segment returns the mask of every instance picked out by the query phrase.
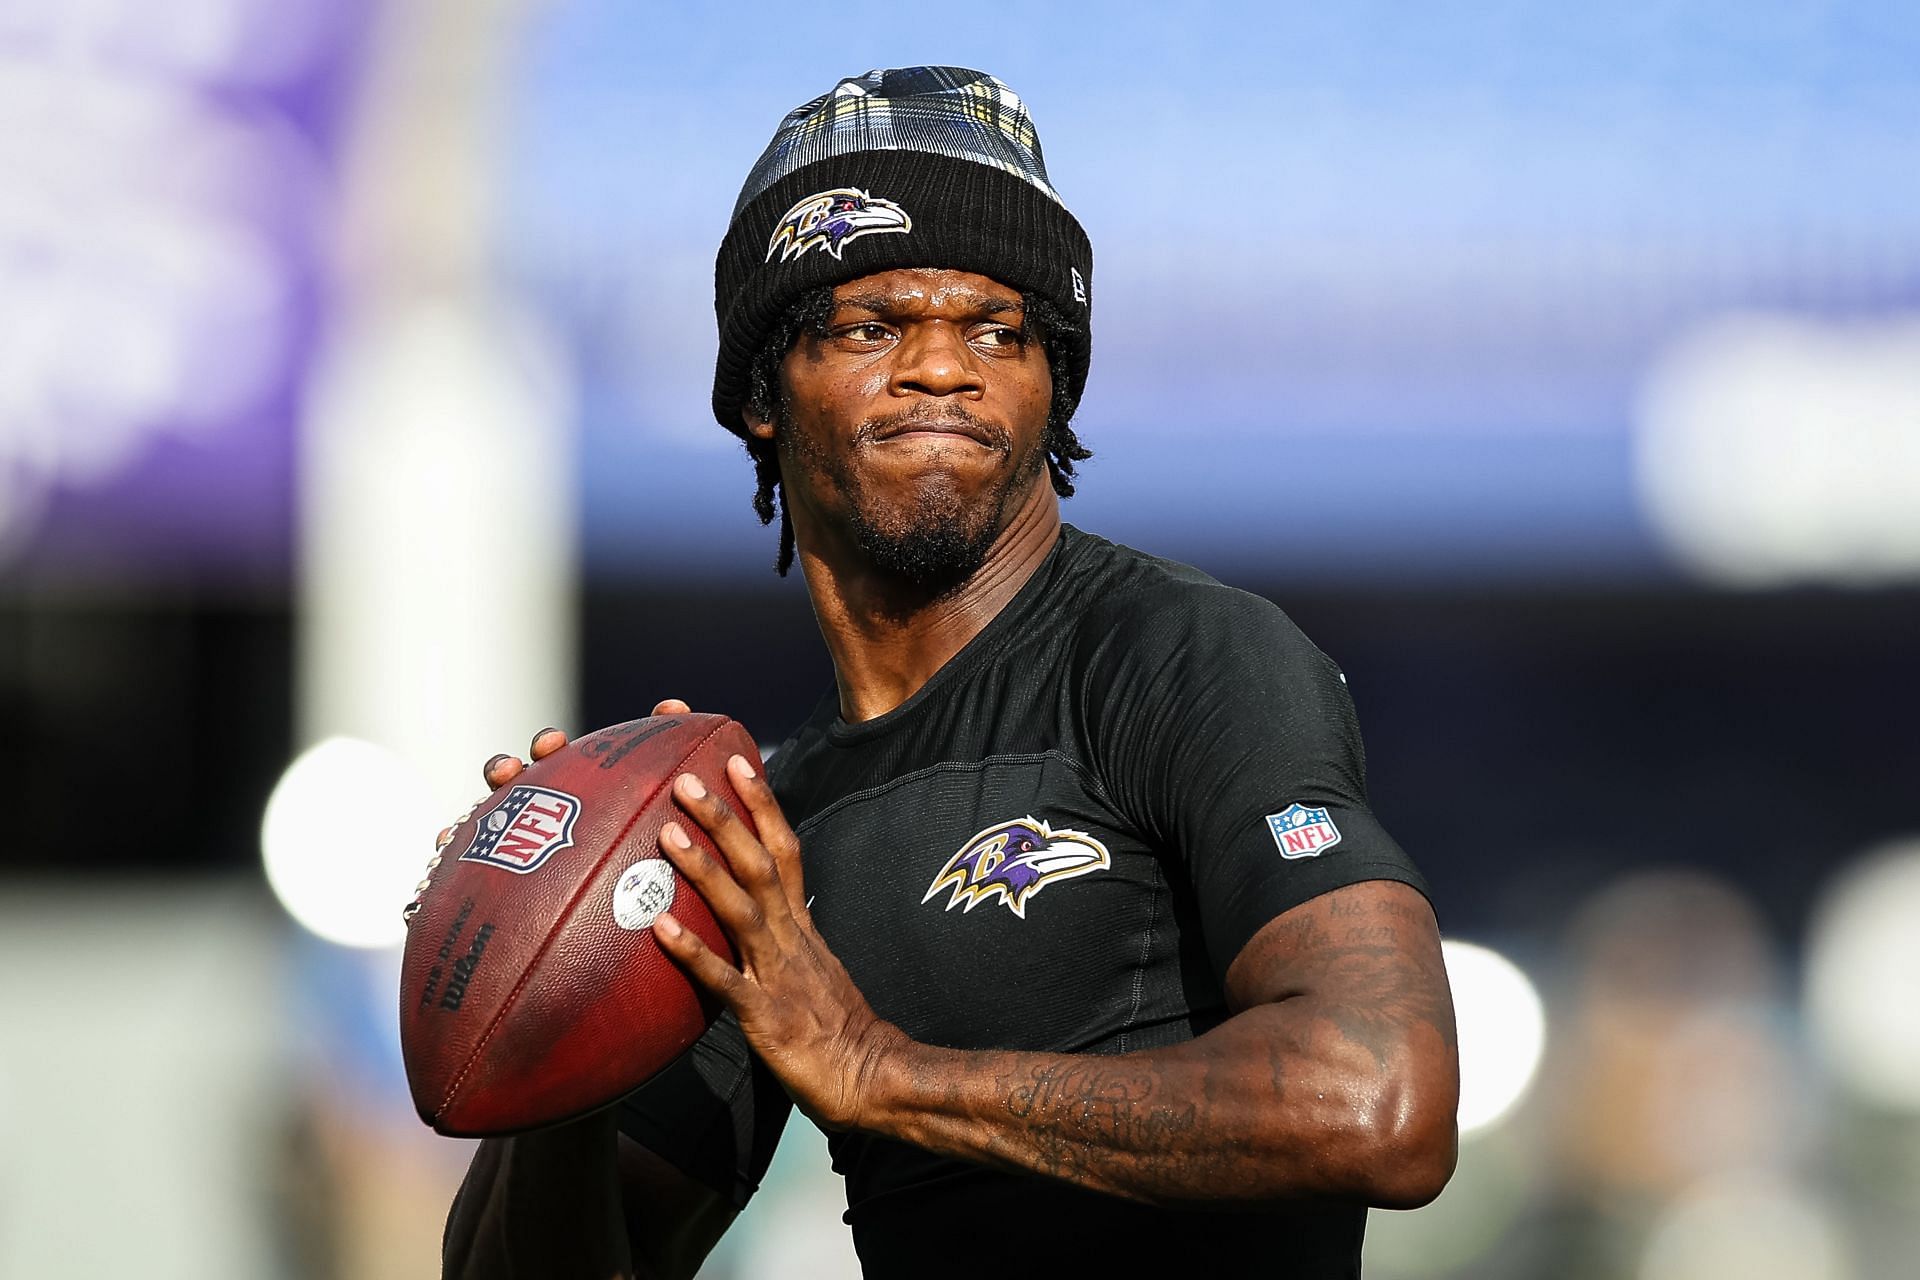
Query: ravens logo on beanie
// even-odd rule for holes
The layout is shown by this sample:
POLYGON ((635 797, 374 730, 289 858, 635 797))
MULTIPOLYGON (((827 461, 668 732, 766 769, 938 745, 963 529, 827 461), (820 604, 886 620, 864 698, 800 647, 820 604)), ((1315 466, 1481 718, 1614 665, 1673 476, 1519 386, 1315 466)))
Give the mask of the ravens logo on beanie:
POLYGON ((1070 409, 1084 387, 1090 352, 1091 244, 1048 179, 1037 133, 1023 103, 1004 83, 985 73, 950 66, 876 70, 846 80, 788 114, 744 183, 717 258, 715 302, 720 341, 711 403, 718 422, 744 437, 741 413, 752 358, 787 305, 811 289, 901 267, 932 267, 980 273, 1012 288, 1043 295, 1078 323, 1080 333, 1068 349, 1070 409))

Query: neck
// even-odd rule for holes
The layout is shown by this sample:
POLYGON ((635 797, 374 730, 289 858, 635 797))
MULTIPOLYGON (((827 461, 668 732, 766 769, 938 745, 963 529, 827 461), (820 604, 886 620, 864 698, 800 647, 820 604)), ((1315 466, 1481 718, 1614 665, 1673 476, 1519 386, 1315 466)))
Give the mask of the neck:
POLYGON ((851 724, 879 717, 904 703, 1008 605, 1044 560, 1058 539, 1061 524, 1057 499, 1043 472, 1031 495, 994 542, 980 568, 957 587, 932 598, 920 598, 896 580, 880 575, 865 561, 823 556, 801 541, 797 552, 818 623, 835 666, 842 718, 851 724))

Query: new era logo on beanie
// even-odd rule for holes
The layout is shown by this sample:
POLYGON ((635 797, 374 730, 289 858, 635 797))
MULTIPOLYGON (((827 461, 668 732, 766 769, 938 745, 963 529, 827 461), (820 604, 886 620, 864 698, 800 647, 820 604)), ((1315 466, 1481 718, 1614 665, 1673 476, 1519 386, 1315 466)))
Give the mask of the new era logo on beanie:
MULTIPOLYGON (((809 289, 899 267, 933 267, 981 273, 1015 289, 1042 294, 1089 332, 1092 257, 1089 241, 1048 180, 1037 133, 1022 101, 996 77, 962 68, 924 67, 873 71, 841 81, 833 90, 788 113, 744 184, 716 263, 716 307, 720 340, 712 406, 720 424, 744 435, 740 414, 752 357, 786 306, 809 289)), ((1082 336, 1069 353, 1069 388, 1076 401, 1084 385, 1091 345, 1082 336)))

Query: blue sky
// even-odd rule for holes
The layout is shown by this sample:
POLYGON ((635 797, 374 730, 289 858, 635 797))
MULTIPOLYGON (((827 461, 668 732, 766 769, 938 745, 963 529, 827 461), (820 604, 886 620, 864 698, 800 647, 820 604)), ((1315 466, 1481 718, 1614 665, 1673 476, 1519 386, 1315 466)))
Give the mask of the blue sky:
POLYGON ((1080 431, 1098 452, 1068 518, 1223 571, 1310 576, 1634 576, 1662 571, 1631 487, 1632 406, 1649 361, 1690 328, 1734 309, 1876 316, 1920 301, 1920 13, 1912 5, 1029 5, 1024 7, 790 6, 660 7, 576 0, 543 9, 529 32, 513 114, 502 253, 574 341, 587 380, 581 466, 588 555, 601 572, 661 572, 670 562, 757 572, 766 538, 746 511, 747 466, 704 408, 713 349, 710 264, 740 180, 784 111, 867 67, 939 61, 990 69, 1022 93, 1038 122, 1054 181, 1095 242, 1096 350, 1080 431))

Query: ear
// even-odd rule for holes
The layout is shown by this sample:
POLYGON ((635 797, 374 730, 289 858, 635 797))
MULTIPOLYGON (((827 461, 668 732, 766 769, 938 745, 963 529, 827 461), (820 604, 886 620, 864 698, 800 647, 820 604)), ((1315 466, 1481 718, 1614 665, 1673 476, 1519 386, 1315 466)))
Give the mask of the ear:
POLYGON ((750 436, 767 442, 774 438, 775 428, 772 418, 760 416, 751 407, 743 407, 740 416, 750 436))

